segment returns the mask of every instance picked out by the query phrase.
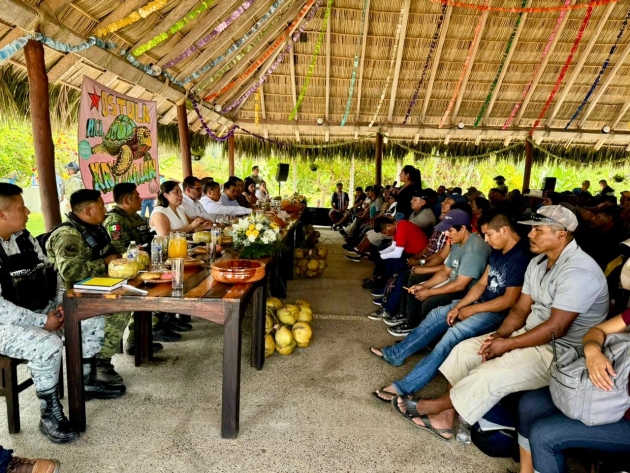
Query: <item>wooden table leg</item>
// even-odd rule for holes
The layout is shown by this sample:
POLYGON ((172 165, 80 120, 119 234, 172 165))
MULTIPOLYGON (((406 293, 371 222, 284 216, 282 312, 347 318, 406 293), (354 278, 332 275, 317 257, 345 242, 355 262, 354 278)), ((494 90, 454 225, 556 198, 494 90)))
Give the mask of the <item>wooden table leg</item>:
POLYGON ((64 293, 63 303, 65 319, 66 356, 68 389, 69 419, 74 428, 81 432, 86 430, 86 418, 83 375, 82 360, 82 344, 81 325, 77 308, 76 299, 67 297, 64 293))
POLYGON ((143 340, 143 345, 146 349, 143 353, 143 357, 142 361, 147 363, 154 360, 154 356, 152 347, 153 343, 153 312, 144 312, 145 319, 143 323, 145 330, 144 335, 145 333, 146 340, 143 340))
POLYGON ((240 394, 241 341, 241 325, 240 314, 241 308, 239 302, 225 302, 225 308, 226 320, 224 329, 222 407, 222 437, 232 439, 237 437, 239 428, 240 394))
POLYGON ((134 327, 134 365, 137 367, 141 366, 142 362, 141 343, 142 335, 141 331, 143 330, 142 325, 142 313, 138 311, 134 311, 133 315, 134 327))
POLYGON ((151 312, 141 311, 134 311, 134 324, 135 332, 134 336, 135 354, 135 367, 141 366, 144 363, 149 363, 151 351, 151 320, 152 316, 151 312))
POLYGON ((265 355, 266 301, 266 288, 267 282, 265 277, 259 283, 253 295, 252 304, 252 320, 253 324, 252 337, 252 343, 251 366, 259 370, 263 368, 265 360, 265 355))

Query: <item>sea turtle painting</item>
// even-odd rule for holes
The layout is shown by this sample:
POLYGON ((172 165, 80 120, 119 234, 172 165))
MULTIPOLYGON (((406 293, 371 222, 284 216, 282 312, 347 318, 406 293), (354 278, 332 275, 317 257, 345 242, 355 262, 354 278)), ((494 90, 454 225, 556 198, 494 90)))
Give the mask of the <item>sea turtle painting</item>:
POLYGON ((145 126, 138 127, 134 121, 125 115, 118 115, 112 123, 107 132, 103 137, 102 142, 92 147, 92 153, 106 153, 117 158, 110 168, 113 175, 118 176, 124 175, 131 167, 134 160, 142 158, 146 161, 150 161, 152 158, 149 152, 152 145, 150 130, 145 126))

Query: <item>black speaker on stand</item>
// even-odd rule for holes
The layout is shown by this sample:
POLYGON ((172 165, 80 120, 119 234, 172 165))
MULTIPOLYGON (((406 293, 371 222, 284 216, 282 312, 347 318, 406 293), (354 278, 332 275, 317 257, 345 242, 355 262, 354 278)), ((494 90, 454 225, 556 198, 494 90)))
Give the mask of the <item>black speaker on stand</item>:
POLYGON ((278 163, 277 167, 276 178, 277 181, 279 185, 279 194, 281 197, 281 183, 287 181, 289 173, 289 164, 283 163, 278 163))
POLYGON ((543 180, 543 193, 546 191, 555 191, 556 183, 556 178, 554 177, 545 177, 543 180))

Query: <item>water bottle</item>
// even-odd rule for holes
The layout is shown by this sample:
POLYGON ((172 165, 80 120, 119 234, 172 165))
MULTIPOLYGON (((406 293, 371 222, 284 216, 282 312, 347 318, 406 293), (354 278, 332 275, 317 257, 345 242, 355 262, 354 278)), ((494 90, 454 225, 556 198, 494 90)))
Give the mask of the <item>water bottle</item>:
POLYGON ((151 261, 152 269, 158 270, 162 268, 163 242, 161 236, 155 236, 152 241, 151 246, 151 261))
POLYGON ((471 440, 470 425, 459 415, 459 426, 458 431, 456 436, 457 440, 460 445, 471 445, 471 440))
POLYGON ((219 238, 221 231, 221 230, 218 226, 213 224, 211 228, 211 242, 216 246, 219 242, 219 238))
POLYGON ((127 259, 135 261, 137 261, 139 252, 138 246, 137 246, 135 241, 131 241, 129 246, 127 250, 127 259))

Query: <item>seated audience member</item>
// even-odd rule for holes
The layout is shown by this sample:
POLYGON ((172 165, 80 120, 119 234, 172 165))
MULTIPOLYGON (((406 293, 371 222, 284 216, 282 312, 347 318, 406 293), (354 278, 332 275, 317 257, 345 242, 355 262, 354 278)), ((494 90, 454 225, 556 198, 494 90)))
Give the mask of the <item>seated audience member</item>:
POLYGON ((256 184, 251 178, 247 178, 244 183, 244 189, 243 194, 248 203, 250 208, 255 206, 258 200, 256 196, 256 184))
POLYGON ((337 229, 337 225, 341 220, 344 216, 348 208, 349 202, 349 197, 347 193, 343 191, 343 184, 339 182, 336 186, 336 192, 332 194, 331 201, 331 209, 329 213, 329 217, 333 223, 332 227, 333 231, 337 229))
POLYGON ((484 272, 491 249, 478 234, 472 234, 470 224, 470 215, 463 210, 457 209, 450 211, 436 227, 436 231, 446 232, 451 240, 451 249, 443 267, 425 282, 410 287, 407 299, 406 315, 406 321, 396 326, 390 326, 388 332, 392 335, 398 337, 405 337, 424 320, 430 311, 437 307, 449 304, 456 299, 461 299, 472 285, 474 285, 484 272))
POLYGON ((229 176, 228 180, 236 183, 236 202, 241 206, 247 208, 251 208, 251 204, 249 202, 245 193, 245 182, 237 176, 229 176))
POLYGON ((490 209, 490 204, 488 200, 482 197, 477 197, 470 200, 470 204, 472 211, 472 216, 471 225, 474 233, 479 233, 479 221, 482 216, 490 209))
POLYGON ((260 186, 258 190, 256 191, 255 195, 258 200, 264 202, 266 202, 270 200, 270 196, 268 191, 267 189, 267 185, 265 181, 261 181, 259 185, 260 186))
POLYGON ((212 223, 200 217, 193 218, 189 218, 182 209, 183 195, 178 183, 175 181, 165 181, 160 186, 160 192, 158 196, 157 204, 150 217, 149 224, 152 230, 161 236, 169 236, 170 232, 176 231, 181 232, 194 232, 209 229, 212 223))
MULTIPOLYGON (((612 260, 618 256, 618 246, 622 239, 620 231, 621 224, 619 213, 616 207, 611 205, 591 209, 592 217, 589 222, 592 231, 581 234, 577 241, 581 248, 594 259, 603 270, 612 260)), ((582 209, 584 214, 588 219, 588 210, 582 209)))
POLYGON ((615 190, 608 185, 606 180, 603 179, 599 181, 600 191, 597 195, 600 196, 614 196, 614 194, 615 190))
POLYGON ((201 180, 193 176, 188 176, 182 181, 183 192, 183 198, 181 208, 190 219, 194 219, 200 217, 206 220, 211 220, 210 216, 205 211, 199 200, 203 194, 203 185, 201 184, 201 180))
POLYGON ((538 209, 543 206, 544 195, 542 190, 536 189, 531 189, 524 192, 523 197, 528 199, 527 207, 523 214, 524 218, 529 218, 530 214, 535 214, 538 209))
POLYGON ((231 206, 235 207, 240 206, 239 202, 237 200, 239 193, 239 185, 234 181, 228 180, 223 186, 223 192, 219 200, 219 204, 226 206, 231 206))
POLYGON ((460 203, 468 203, 468 199, 463 194, 462 196, 462 191, 461 187, 453 187, 452 191, 448 194, 455 202, 460 203))
POLYGON ((508 217, 497 211, 493 211, 483 217, 480 223, 487 242, 493 250, 483 275, 462 299, 454 301, 450 304, 433 309, 422 323, 417 327, 401 342, 382 349, 370 348, 372 353, 394 366, 401 366, 408 357, 427 347, 436 337, 442 337, 430 354, 424 357, 405 378, 375 392, 376 397, 383 401, 389 402, 394 395, 411 394, 424 388, 436 375, 440 366, 455 346, 463 340, 491 332, 499 328, 510 309, 514 306, 520 295, 526 269, 531 259, 528 242, 520 239, 508 217))
POLYGON ((452 438, 456 412, 460 414, 460 425, 466 426, 476 422, 505 396, 512 393, 540 388, 549 384, 549 367, 552 361, 551 337, 555 334, 559 356, 567 349, 579 346, 582 338, 590 326, 603 322, 608 309, 609 301, 605 277, 595 261, 578 247, 571 234, 577 226, 577 218, 571 211, 561 206, 544 206, 531 219, 520 223, 532 226, 529 236, 531 250, 538 255, 528 265, 520 298, 496 332, 464 341, 456 346, 439 369, 449 382, 449 392, 436 400, 421 400, 416 403, 405 397, 398 397, 393 403, 396 410, 409 416, 418 427, 445 439, 452 438))
POLYGON ((338 228, 343 226, 346 222, 351 221, 355 217, 357 212, 362 206, 367 197, 367 196, 363 191, 363 187, 357 187, 355 190, 354 200, 354 204, 346 210, 344 214, 341 218, 337 223, 338 228))
POLYGON ((584 192, 588 192, 590 187, 590 181, 588 180, 584 180, 582 183, 580 188, 575 188, 571 191, 576 195, 581 193, 584 192))
POLYGON ((502 191, 501 189, 497 188, 491 188, 488 193, 488 199, 489 201, 491 206, 495 207, 500 204, 500 203, 506 199, 507 191, 502 191))
POLYGON ((416 225, 420 228, 427 234, 431 235, 433 233, 433 229, 436 223, 435 215, 429 206, 429 202, 431 198, 431 193, 426 190, 423 191, 417 190, 412 196, 411 201, 412 212, 410 215, 408 220, 416 225))
POLYGON ((356 210, 356 214, 349 226, 345 229, 340 227, 339 232, 344 238, 349 239, 355 234, 355 231, 359 229, 361 224, 369 220, 369 209, 372 203, 372 198, 374 198, 374 186, 367 186, 365 190, 366 197, 361 204, 356 210))
MULTIPOLYGON (((201 198, 201 203, 204 209, 215 221, 222 217, 229 215, 238 216, 251 214, 253 210, 236 205, 225 205, 220 202, 221 196, 220 185, 216 182, 208 182, 204 188, 204 194, 201 198)), ((229 187, 226 195, 231 194, 232 187, 229 187)))
MULTIPOLYGON (((630 453, 630 409, 622 419, 614 423, 595 426, 588 426, 578 420, 568 419, 553 403, 548 386, 525 394, 519 401, 519 412, 518 433, 521 469, 521 473, 566 473, 568 469, 564 452, 568 449, 585 449, 617 454, 630 453)), ((581 339, 589 378, 596 388, 606 391, 630 388, 623 386, 615 387, 615 371, 608 357, 601 352, 607 335, 627 332, 630 325, 630 309, 626 309, 623 313, 590 329, 581 339)))
POLYGON ((405 165, 402 169, 399 175, 399 182, 403 184, 403 186, 396 189, 396 193, 395 197, 397 204, 395 216, 397 220, 407 219, 412 212, 411 203, 411 198, 417 189, 422 189, 420 171, 412 165, 405 165))

